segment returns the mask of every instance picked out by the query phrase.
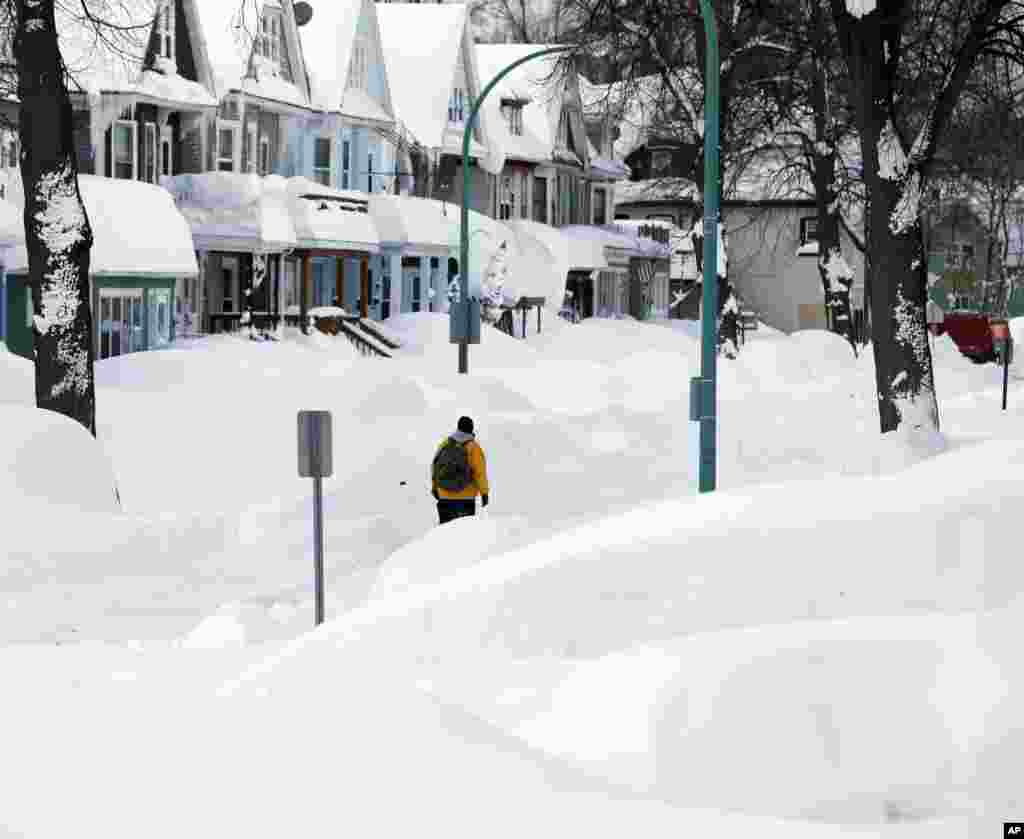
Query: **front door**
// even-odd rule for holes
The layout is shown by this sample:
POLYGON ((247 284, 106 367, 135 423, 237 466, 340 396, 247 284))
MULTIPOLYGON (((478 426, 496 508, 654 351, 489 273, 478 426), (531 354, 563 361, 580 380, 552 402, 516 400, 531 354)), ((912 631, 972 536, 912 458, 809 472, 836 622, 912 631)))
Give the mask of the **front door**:
MULTIPOLYGON (((99 291, 100 313, 98 328, 97 355, 100 360, 146 349, 144 317, 144 293, 142 289, 101 289, 99 291)), ((166 303, 169 311, 169 291, 166 303)))

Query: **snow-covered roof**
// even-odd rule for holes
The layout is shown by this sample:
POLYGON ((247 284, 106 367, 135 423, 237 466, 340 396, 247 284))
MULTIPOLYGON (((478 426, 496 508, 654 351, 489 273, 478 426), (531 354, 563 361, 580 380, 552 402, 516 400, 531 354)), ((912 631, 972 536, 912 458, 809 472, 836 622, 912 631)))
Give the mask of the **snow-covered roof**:
POLYGON ((302 177, 287 178, 287 189, 290 215, 298 246, 303 249, 379 251, 380 242, 375 223, 369 212, 368 196, 361 192, 332 189, 302 177))
POLYGON ((256 175, 222 172, 199 173, 162 178, 162 184, 172 195, 179 210, 189 222, 196 246, 200 248, 244 249, 258 251, 272 251, 295 247, 297 242, 289 211, 286 181, 278 176, 260 177, 256 175))
MULTIPOLYGON (((239 90, 266 100, 280 102, 299 107, 309 106, 301 87, 282 77, 276 64, 253 54, 253 43, 258 29, 263 3, 258 0, 203 0, 199 15, 204 50, 213 75, 218 98, 222 98, 231 91, 239 90), (249 75, 250 59, 255 76, 249 75)), ((288 41, 289 17, 285 15, 285 36, 288 41)), ((293 56, 292 65, 301 68, 301 60, 293 56)), ((293 55, 293 47, 289 44, 288 54, 293 55)))
POLYGON ((338 112, 345 94, 353 44, 360 17, 364 12, 366 5, 363 0, 331 0, 328 2, 315 4, 313 20, 299 30, 303 54, 311 83, 311 98, 315 107, 330 112, 338 112))
POLYGON ((508 221, 509 226, 515 230, 521 230, 540 242, 554 255, 562 269, 563 276, 570 270, 601 270, 609 267, 604 248, 604 242, 590 238, 565 235, 566 228, 557 228, 538 222, 522 219, 508 221))
MULTIPOLYGON (((375 194, 370 197, 370 210, 376 225, 381 243, 402 246, 413 245, 442 248, 449 248, 458 243, 459 207, 432 199, 386 194, 375 194)), ((471 211, 471 227, 475 213, 471 211)))
MULTIPOLYGON (((498 125, 495 131, 499 142, 504 143, 506 156, 517 159, 551 161, 554 150, 566 81, 560 74, 558 66, 559 55, 553 54, 528 61, 508 73, 489 94, 483 108, 492 115, 491 125, 498 125), (500 113, 501 99, 523 101, 523 136, 512 135, 505 120, 500 113), (539 157, 539 150, 543 150, 543 157, 539 157)), ((482 87, 484 87, 506 67, 533 52, 544 49, 545 45, 531 44, 477 44, 476 49, 482 87)))
POLYGON ((570 225, 560 228, 561 232, 568 237, 591 241, 607 248, 617 249, 632 257, 660 258, 669 259, 670 251, 668 246, 643 236, 624 227, 619 229, 614 225, 601 226, 589 225, 570 225))
POLYGON ((375 100, 363 90, 355 88, 349 88, 344 91, 340 111, 345 116, 367 121, 383 123, 390 123, 394 121, 391 115, 375 100))
POLYGON ((447 108, 467 21, 465 5, 461 3, 441 4, 399 4, 377 4, 376 8, 389 82, 396 114, 419 142, 430 148, 442 148, 447 126, 447 108))
MULTIPOLYGON (((118 276, 195 277, 198 273, 191 231, 186 220, 176 207, 170 193, 163 188, 138 181, 114 179, 89 175, 78 175, 79 187, 87 212, 94 240, 90 255, 90 275, 118 276)), ((9 264, 8 271, 25 271, 29 267, 23 232, 9 264)))
POLYGON ((216 104, 216 98, 202 84, 179 76, 174 62, 159 60, 155 69, 142 69, 152 27, 160 2, 156 0, 120 0, 103 6, 102 17, 109 25, 98 32, 96 27, 70 11, 74 7, 57 4, 55 11, 61 53, 72 79, 71 87, 95 95, 105 92, 144 96, 173 104, 212 109, 216 104))

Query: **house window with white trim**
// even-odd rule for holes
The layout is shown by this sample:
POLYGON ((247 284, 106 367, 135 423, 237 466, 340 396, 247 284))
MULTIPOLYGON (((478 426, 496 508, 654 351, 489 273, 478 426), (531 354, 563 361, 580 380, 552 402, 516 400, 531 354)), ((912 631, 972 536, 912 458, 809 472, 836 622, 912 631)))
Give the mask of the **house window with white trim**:
POLYGON ((342 144, 342 168, 341 185, 342 189, 348 189, 350 185, 351 153, 351 142, 345 139, 342 144))
POLYGON ((314 138, 314 161, 313 170, 314 180, 323 185, 330 186, 331 182, 331 142, 330 138, 314 138))
POLYGON ((366 91, 368 87, 368 49, 365 40, 357 37, 353 44, 347 86, 349 88, 366 91))
POLYGON ((113 178, 136 180, 138 171, 137 160, 137 122, 120 119, 115 121, 111 129, 112 169, 113 178))
POLYGON ((503 176, 501 179, 501 189, 499 209, 499 216, 500 220, 508 220, 515 217, 515 209, 517 201, 515 184, 515 180, 513 176, 503 176))
POLYGON ((159 172, 157 160, 157 154, 158 153, 156 124, 152 123, 146 123, 144 127, 144 153, 145 157, 144 164, 144 176, 143 178, 146 182, 156 184, 159 180, 159 172))
POLYGON ((374 175, 374 156, 371 152, 368 156, 368 184, 367 191, 372 194, 373 193, 374 175))
POLYGON ((503 100, 501 106, 501 111, 507 123, 510 134, 517 136, 521 136, 523 132, 523 107, 522 103, 509 100, 503 100))
POLYGON ((172 147, 173 134, 170 126, 161 127, 160 138, 160 174, 169 176, 173 174, 172 147))
POLYGON ((217 171, 231 172, 236 171, 240 168, 239 162, 241 126, 237 121, 217 120, 216 167, 217 171))
POLYGON ((174 0, 167 0, 157 15, 158 54, 162 57, 173 61, 175 57, 175 37, 174 26, 175 22, 174 7, 174 0))
POLYGON ((458 124, 464 122, 464 117, 465 95, 462 88, 457 87, 452 90, 448 108, 448 119, 449 123, 458 124))
POLYGON ((246 127, 246 146, 245 150, 246 170, 253 173, 257 172, 257 160, 256 156, 257 144, 257 124, 251 121, 246 127))

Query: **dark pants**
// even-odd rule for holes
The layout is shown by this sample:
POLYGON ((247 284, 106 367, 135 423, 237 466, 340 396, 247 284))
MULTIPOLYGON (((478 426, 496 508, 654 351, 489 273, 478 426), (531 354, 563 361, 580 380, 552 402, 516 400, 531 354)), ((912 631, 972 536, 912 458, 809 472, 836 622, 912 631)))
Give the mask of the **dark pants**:
POLYGON ((470 499, 438 499, 437 504, 440 524, 445 524, 457 518, 469 516, 474 516, 476 511, 476 501, 474 497, 470 499))

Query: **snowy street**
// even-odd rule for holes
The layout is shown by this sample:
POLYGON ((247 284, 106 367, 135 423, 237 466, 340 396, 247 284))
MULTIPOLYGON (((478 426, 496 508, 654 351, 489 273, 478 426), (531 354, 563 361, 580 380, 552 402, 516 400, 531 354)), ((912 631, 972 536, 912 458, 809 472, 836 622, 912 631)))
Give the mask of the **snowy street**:
POLYGON ((1024 626, 1024 576, 1014 547, 1024 505, 1018 473, 1024 461, 1022 368, 1012 366, 1008 412, 999 411, 1001 369, 967 362, 946 337, 933 345, 944 432, 924 450, 878 436, 870 349, 856 360, 841 338, 816 330, 789 336, 761 327, 736 361, 720 363, 720 492, 698 498, 688 475, 687 386, 700 357, 693 323, 550 319, 525 342, 490 329, 471 353, 471 376, 457 377, 446 315, 415 313, 386 322, 404 343, 393 360, 365 360, 345 339, 287 331, 281 343, 215 335, 97 363, 99 444, 62 419, 41 425, 33 408, 31 367, 3 355, 1 421, 19 437, 2 484, 6 562, 0 565, 0 743, 0 835, 56 838, 83 832, 106 836, 271 836, 334 825, 359 835, 699 835, 963 837, 1024 814, 1013 764, 1024 742, 1015 642, 1024 626), (433 450, 461 414, 473 415, 492 481, 491 506, 439 529, 428 479, 433 450), (311 485, 296 476, 295 412, 323 408, 333 413, 335 475, 325 480, 327 623, 313 632, 311 485), (46 463, 73 479, 52 481, 46 463))

